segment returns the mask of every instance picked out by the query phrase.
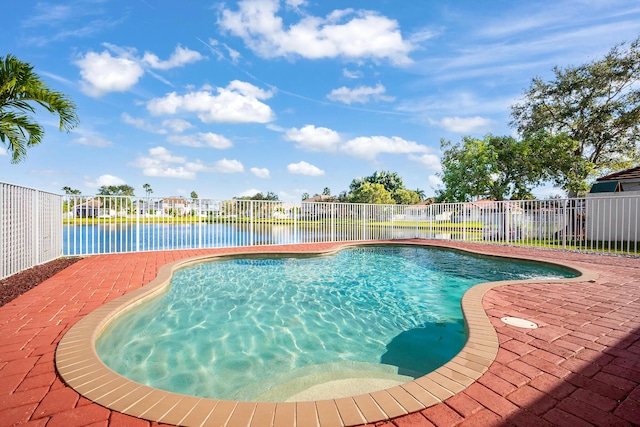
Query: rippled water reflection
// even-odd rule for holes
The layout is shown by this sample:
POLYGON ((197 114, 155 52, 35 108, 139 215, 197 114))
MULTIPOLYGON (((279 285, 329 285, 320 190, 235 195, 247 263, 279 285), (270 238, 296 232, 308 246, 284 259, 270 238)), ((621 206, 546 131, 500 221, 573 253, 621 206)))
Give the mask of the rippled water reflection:
POLYGON ((444 364, 462 348, 466 340, 460 305, 461 296, 468 288, 480 282, 538 277, 570 277, 568 272, 535 264, 474 256, 453 251, 409 246, 380 246, 344 250, 330 256, 300 258, 238 259, 203 263, 175 272, 170 292, 118 320, 101 335, 97 346, 99 355, 112 369, 134 380, 157 388, 204 397, 253 400, 273 387, 306 375, 338 371, 365 371, 382 377, 397 375, 420 376, 444 364))

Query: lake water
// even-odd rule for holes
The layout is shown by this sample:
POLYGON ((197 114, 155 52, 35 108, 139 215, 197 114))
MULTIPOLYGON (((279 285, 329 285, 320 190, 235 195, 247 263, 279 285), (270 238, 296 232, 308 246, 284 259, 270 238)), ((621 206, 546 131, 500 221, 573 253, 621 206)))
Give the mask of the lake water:
POLYGON ((63 252, 65 256, 107 253, 178 249, 227 247, 236 246, 299 243, 306 241, 309 233, 296 230, 293 226, 279 225, 262 225, 258 227, 245 224, 234 225, 201 223, 193 224, 115 224, 63 226, 63 252))

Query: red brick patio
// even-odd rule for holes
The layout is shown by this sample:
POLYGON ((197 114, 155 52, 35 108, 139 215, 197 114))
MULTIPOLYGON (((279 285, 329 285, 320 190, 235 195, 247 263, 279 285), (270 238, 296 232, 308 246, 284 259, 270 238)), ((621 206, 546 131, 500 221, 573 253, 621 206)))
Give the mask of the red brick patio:
MULTIPOLYGON (((538 426, 639 425, 640 421, 640 259, 497 246, 450 243, 446 246, 480 250, 488 254, 534 257, 559 262, 564 260, 596 272, 600 276, 596 281, 565 284, 519 284, 493 289, 484 296, 483 305, 498 333, 500 347, 496 360, 478 381, 462 392, 435 406, 379 424, 383 426, 483 426, 497 425, 538 426), (527 330, 505 325, 499 319, 504 316, 522 317, 539 324, 539 329, 527 330)), ((99 306, 147 283, 154 278, 159 267, 167 263, 188 257, 216 253, 247 252, 247 247, 215 250, 192 250, 94 256, 78 262, 0 309, 0 426, 21 424, 37 426, 147 426, 153 423, 111 411, 84 398, 63 383, 55 372, 54 355, 57 344, 68 329, 84 316, 99 306)), ((271 247, 270 251, 312 251, 331 249, 332 243, 271 247)), ((297 420, 297 426, 316 425, 306 420, 297 420)), ((256 247, 249 249, 258 252, 265 248, 256 247)))

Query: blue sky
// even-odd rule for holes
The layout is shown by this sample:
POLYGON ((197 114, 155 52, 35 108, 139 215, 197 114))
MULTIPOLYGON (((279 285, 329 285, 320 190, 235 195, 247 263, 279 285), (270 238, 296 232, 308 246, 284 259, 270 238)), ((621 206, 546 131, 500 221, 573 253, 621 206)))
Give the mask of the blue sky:
MULTIPOLYGON (((535 1, 281 0, 251 0, 226 2, 149 0, 78 0, 74 1, 11 1, 2 7, 10 16, 0 29, 0 55, 12 54, 30 63, 51 87, 70 96, 77 105, 81 124, 69 134, 58 131, 56 117, 41 110, 36 117, 47 129, 43 143, 29 151, 27 161, 13 166, 4 150, 0 151, 0 180, 59 193, 64 185, 93 195, 101 185, 129 184, 142 196, 142 185, 149 182, 156 196, 183 195, 196 191, 201 198, 222 199, 271 191, 286 201, 298 201, 303 193, 320 193, 328 186, 334 195, 348 189, 351 180, 383 170, 398 172, 408 189, 422 188, 427 195, 434 195, 440 164, 440 138, 459 142, 464 135, 511 134, 510 106, 517 102, 535 76, 551 79, 553 66, 578 65, 602 57, 613 46, 640 36, 640 4, 632 1, 535 1)), ((541 197, 561 192, 546 185, 533 193, 541 197)))

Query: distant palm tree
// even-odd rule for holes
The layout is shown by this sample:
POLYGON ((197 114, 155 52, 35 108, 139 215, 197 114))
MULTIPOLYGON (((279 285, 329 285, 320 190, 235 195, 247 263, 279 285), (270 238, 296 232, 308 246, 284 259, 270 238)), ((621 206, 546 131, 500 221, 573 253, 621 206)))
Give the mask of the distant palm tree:
POLYGON ((81 193, 81 191, 77 189, 73 189, 68 186, 66 186, 61 189, 65 192, 66 195, 80 195, 81 193))
POLYGON ((153 193, 153 191, 150 185, 151 184, 146 183, 142 186, 148 198, 151 193, 153 193))
POLYGON ((424 190, 422 190, 418 188, 418 189, 415 190, 416 195, 417 194, 421 201, 423 201, 427 198, 426 197, 424 190))
POLYGON ((0 141, 7 147, 12 163, 17 163, 26 159, 27 148, 39 144, 44 136, 44 128, 33 120, 30 114, 35 113, 37 108, 32 104, 37 104, 50 112, 58 115, 60 119, 59 128, 68 132, 80 123, 76 113, 76 106, 69 98, 61 93, 51 90, 33 70, 31 65, 18 59, 10 54, 5 57, 0 57, 0 141))

